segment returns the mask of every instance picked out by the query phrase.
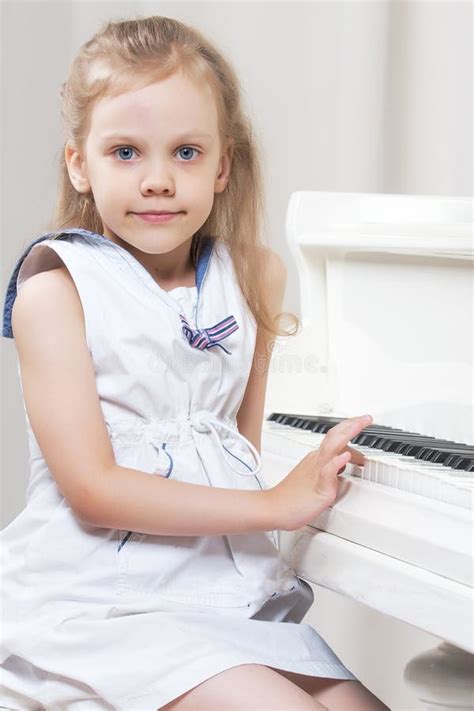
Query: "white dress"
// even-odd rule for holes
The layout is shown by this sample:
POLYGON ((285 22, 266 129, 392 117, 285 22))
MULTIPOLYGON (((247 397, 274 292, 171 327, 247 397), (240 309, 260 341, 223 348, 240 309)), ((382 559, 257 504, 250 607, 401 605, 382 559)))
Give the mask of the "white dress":
MULTIPOLYGON (((0 706, 53 711, 154 711, 219 672, 236 665, 254 663, 315 676, 343 679, 356 679, 315 630, 301 620, 313 602, 312 589, 280 558, 274 531, 222 536, 162 536, 90 526, 76 517, 59 490, 33 434, 25 409, 31 469, 26 508, 2 531, 2 613, 0 706)), ((25 249, 12 274, 5 301, 3 335, 11 338, 11 310, 17 291, 32 274, 65 264, 76 285, 84 313, 87 344, 93 361, 100 402, 118 465, 197 484, 238 489, 264 489, 258 452, 237 430, 236 417, 249 376, 256 339, 256 323, 238 285, 229 250, 221 241, 207 237, 196 269, 196 286, 165 291, 127 250, 96 233, 72 228, 40 236, 25 249)))

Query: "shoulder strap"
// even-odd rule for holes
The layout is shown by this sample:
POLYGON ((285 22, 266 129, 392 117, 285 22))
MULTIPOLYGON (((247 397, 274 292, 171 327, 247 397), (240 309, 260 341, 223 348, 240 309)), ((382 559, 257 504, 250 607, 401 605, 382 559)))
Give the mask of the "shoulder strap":
POLYGON ((58 230, 43 234, 39 237, 33 240, 25 249, 17 261, 8 283, 4 302, 3 315, 2 336, 8 338, 13 338, 13 333, 11 323, 11 318, 13 305, 18 293, 17 288, 18 275, 25 260, 33 247, 45 240, 53 240, 67 239, 73 234, 81 234, 81 229, 69 228, 63 230, 58 230))

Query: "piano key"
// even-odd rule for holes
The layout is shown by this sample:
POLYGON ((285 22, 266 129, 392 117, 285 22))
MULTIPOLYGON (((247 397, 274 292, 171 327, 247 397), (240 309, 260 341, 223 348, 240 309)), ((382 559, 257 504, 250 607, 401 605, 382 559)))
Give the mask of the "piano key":
MULTIPOLYGON (((455 448, 473 451, 473 448, 468 445, 451 441, 452 440, 439 439, 386 426, 371 424, 362 431, 359 436, 368 435, 382 435, 387 439, 389 434, 396 435, 397 441, 408 442, 415 440, 418 442, 431 443, 436 443, 440 445, 449 445, 455 448)), ((312 416, 305 417, 298 415, 287 415, 283 413, 272 413, 267 419, 276 421, 303 429, 314 429, 314 431, 327 431, 345 418, 340 418, 321 416, 316 417, 312 416)))
POLYGON ((366 456, 366 464, 363 468, 361 478, 379 484, 391 486, 412 493, 470 508, 472 504, 472 498, 469 488, 465 489, 465 484, 473 483, 474 478, 455 478, 446 467, 431 464, 422 466, 418 462, 408 461, 400 461, 395 458, 389 459, 375 455, 366 456))
MULTIPOLYGON (((474 449, 469 445, 435 438, 384 426, 372 424, 351 440, 351 444, 359 444, 384 451, 395 451, 421 460, 426 459, 432 460, 437 456, 442 465, 470 471, 474 471, 474 449), (442 452, 448 451, 452 454, 459 454, 457 459, 446 457, 444 462, 442 452)), ((275 421, 280 424, 284 424, 296 429, 306 431, 310 430, 319 434, 325 434, 333 427, 345 418, 317 416, 290 415, 283 413, 273 413, 268 417, 268 421, 275 421)))
MULTIPOLYGON (((350 447, 364 455, 366 463, 362 468, 349 462, 339 477, 344 478, 355 477, 375 484, 398 489, 414 494, 472 509, 473 503, 474 478, 468 469, 473 463, 472 458, 455 455, 456 468, 447 466, 445 461, 439 462, 422 459, 392 451, 386 451, 359 443, 360 435, 350 441, 350 447)), ((328 430, 344 418, 290 416, 283 413, 274 413, 266 420, 266 426, 277 431, 286 441, 303 444, 311 448, 318 449, 326 433, 313 430, 328 430), (289 423, 298 423, 297 427, 289 423)), ((403 438, 433 443, 442 442, 434 438, 424 436, 418 433, 404 432, 398 429, 397 440, 403 438)), ((473 448, 461 443, 454 443, 457 452, 468 451, 473 448)), ((393 428, 373 425, 364 429, 389 430, 393 432, 393 428)), ((376 440, 380 445, 380 437, 376 440)), ((443 450, 440 446, 440 456, 443 450)), ((439 450, 433 449, 434 454, 439 450)))

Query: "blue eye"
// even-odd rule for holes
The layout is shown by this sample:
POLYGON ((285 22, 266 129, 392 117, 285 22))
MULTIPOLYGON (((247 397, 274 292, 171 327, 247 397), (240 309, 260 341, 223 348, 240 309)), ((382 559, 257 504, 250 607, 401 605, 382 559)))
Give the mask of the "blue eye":
MULTIPOLYGON (((129 151, 135 154, 135 150, 129 146, 123 146, 118 148, 113 151, 113 155, 119 154, 120 151, 129 151)), ((178 149, 177 153, 178 152, 185 151, 193 151, 197 153, 201 152, 190 146, 183 146, 178 149)), ((128 157, 123 155, 119 158, 124 160, 125 162, 129 162, 130 154, 128 154, 128 157)), ((193 156, 189 156, 188 152, 188 157, 182 162, 190 162, 190 160, 193 156)))
MULTIPOLYGON (((195 151, 198 153, 200 152, 196 149, 190 146, 184 146, 180 148, 179 147, 178 152, 185 150, 189 151, 195 151)), ((186 161, 184 162, 188 162, 190 161, 186 161)))
POLYGON ((114 155, 118 153, 120 151, 130 151, 130 150, 134 152, 134 149, 132 149, 128 146, 124 146, 119 148, 114 151, 114 155))

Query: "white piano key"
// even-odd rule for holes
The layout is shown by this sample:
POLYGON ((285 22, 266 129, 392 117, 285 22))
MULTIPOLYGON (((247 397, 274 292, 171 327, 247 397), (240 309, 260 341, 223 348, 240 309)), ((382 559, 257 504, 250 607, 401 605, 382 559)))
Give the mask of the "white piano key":
MULTIPOLYGON (((472 492, 468 485, 474 478, 461 471, 454 470, 439 463, 434 463, 394 452, 387 452, 366 446, 351 443, 349 446, 363 455, 365 460, 364 467, 348 463, 345 470, 349 474, 363 481, 396 489, 427 498, 449 503, 466 508, 473 507, 472 492)), ((298 429, 290 425, 266 421, 264 430, 270 430, 277 434, 280 441, 280 453, 284 456, 290 456, 292 452, 298 452, 300 460, 309 449, 318 449, 325 435, 298 429)))
POLYGON ((466 484, 473 479, 462 475, 456 470, 452 470, 439 463, 433 463, 408 457, 404 455, 398 457, 395 453, 371 454, 364 452, 366 463, 355 475, 367 481, 399 489, 415 494, 468 507, 472 506, 471 497, 467 488, 461 488, 461 483, 466 484))
POLYGON ((373 459, 372 470, 369 466, 369 479, 380 484, 391 486, 419 495, 468 507, 472 505, 471 498, 468 494, 468 488, 462 486, 474 481, 473 477, 462 476, 457 470, 453 470, 442 465, 414 459, 410 463, 406 458, 402 461, 379 458, 375 455, 373 459))

